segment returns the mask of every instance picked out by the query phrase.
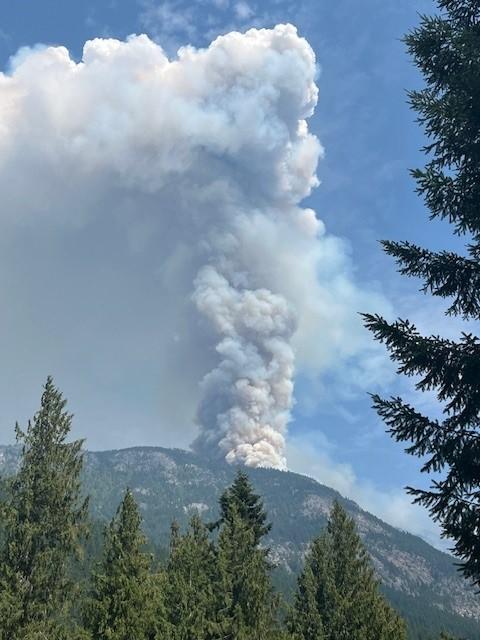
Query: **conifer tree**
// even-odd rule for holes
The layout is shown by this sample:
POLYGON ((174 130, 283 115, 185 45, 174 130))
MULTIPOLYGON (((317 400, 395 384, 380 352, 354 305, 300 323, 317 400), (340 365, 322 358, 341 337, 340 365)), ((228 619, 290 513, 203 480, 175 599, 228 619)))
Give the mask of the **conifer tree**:
POLYGON ((298 578, 298 584, 293 608, 288 623, 288 627, 292 634, 292 640, 324 640, 325 636, 324 634, 322 618, 317 598, 319 574, 315 575, 309 558, 308 557, 301 575, 298 578))
POLYGON ((93 576, 93 587, 91 597, 85 608, 84 617, 85 625, 96 640, 149 640, 164 638, 166 627, 165 614, 162 600, 163 594, 158 592, 159 582, 150 574, 151 556, 144 552, 145 538, 141 529, 141 518, 132 492, 127 490, 114 518, 106 529, 103 556, 99 569, 93 576))
MULTIPOLYGON (((451 251, 436 252, 408 242, 383 242, 384 250, 396 259, 402 274, 423 279, 423 291, 438 297, 450 299, 447 314, 475 321, 480 319, 480 5, 479 0, 436 0, 441 14, 434 16, 423 16, 419 27, 405 37, 407 49, 426 80, 426 88, 410 93, 410 101, 428 138, 424 151, 429 158, 425 168, 412 171, 418 193, 423 196, 431 217, 447 220, 457 235, 465 237, 465 250, 462 254, 451 251)), ((428 491, 408 487, 415 501, 427 507, 446 537, 453 539, 455 553, 463 561, 462 572, 478 586, 480 582, 480 345, 479 337, 467 332, 456 341, 435 336, 422 336, 408 319, 391 323, 377 315, 365 315, 366 324, 377 340, 385 343, 393 360, 399 363, 399 373, 418 376, 417 390, 434 391, 443 410, 443 419, 432 419, 399 398, 384 399, 374 395, 374 406, 395 439, 409 444, 406 452, 423 458, 422 472, 440 474, 428 491)))
POLYGON ((234 513, 241 518, 248 528, 252 531, 255 545, 259 543, 263 537, 269 533, 272 525, 267 522, 267 517, 262 500, 254 491, 247 474, 243 471, 239 469, 231 486, 225 490, 220 499, 220 508, 221 516, 219 522, 214 524, 217 526, 227 523, 231 521, 234 513))
POLYGON ((215 638, 216 560, 215 549, 208 537, 208 530, 196 514, 190 521, 188 532, 183 536, 179 535, 178 526, 172 526, 170 554, 166 575, 166 609, 172 631, 171 640, 207 640, 215 638))
POLYGON ((267 517, 260 499, 254 492, 247 475, 239 471, 232 486, 224 493, 220 501, 221 513, 221 526, 218 543, 218 637, 239 640, 271 640, 280 636, 276 619, 278 603, 272 587, 270 577, 271 565, 268 559, 268 550, 260 546, 262 538, 270 529, 270 525, 265 525, 267 517))
POLYGON ((326 531, 314 540, 305 561, 305 567, 300 577, 294 605, 288 624, 295 640, 406 640, 405 626, 397 614, 391 609, 380 593, 370 560, 357 532, 354 522, 336 501, 330 515, 326 531))
POLYGON ((16 425, 17 442, 22 444, 19 472, 8 484, 7 499, 2 506, 5 522, 5 540, 0 558, 0 639, 7 640, 47 637, 51 640, 73 638, 79 633, 68 621, 74 586, 69 577, 69 567, 79 548, 79 541, 86 528, 87 500, 81 497, 80 474, 83 462, 82 441, 66 442, 71 428, 72 416, 65 411, 66 401, 49 376, 43 391, 40 408, 24 432, 16 425))

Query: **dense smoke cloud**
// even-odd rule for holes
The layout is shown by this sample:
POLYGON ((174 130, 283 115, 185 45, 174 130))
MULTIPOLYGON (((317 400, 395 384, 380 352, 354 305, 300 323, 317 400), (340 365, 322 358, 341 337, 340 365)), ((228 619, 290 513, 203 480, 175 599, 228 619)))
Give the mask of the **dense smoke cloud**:
POLYGON ((102 231, 104 239, 125 228, 131 255, 149 255, 159 273, 157 293, 166 311, 158 318, 158 332, 171 336, 168 383, 187 392, 192 383, 199 389, 195 449, 226 456, 227 460, 255 466, 285 467, 284 440, 292 406, 295 368, 317 375, 356 356, 357 364, 352 375, 367 379, 376 368, 374 347, 367 346, 354 312, 372 305, 350 277, 349 261, 341 241, 328 236, 314 212, 299 205, 317 184, 316 167, 322 151, 319 140, 308 132, 307 121, 316 106, 315 61, 311 48, 292 25, 225 35, 203 50, 186 47, 170 62, 160 47, 145 36, 132 36, 125 42, 100 38, 86 43, 81 63, 73 61, 63 46, 23 50, 13 59, 10 74, 0 76, 0 183, 4 228, 39 224, 73 233, 102 231))
POLYGON ((216 348, 221 360, 218 366, 203 379, 203 394, 198 415, 202 430, 195 443, 196 448, 207 451, 218 446, 229 462, 241 461, 249 465, 283 466, 284 436, 292 402, 294 363, 294 354, 290 343, 295 327, 294 316, 284 298, 266 289, 253 289, 233 285, 211 265, 202 269, 196 280, 194 299, 198 308, 210 321, 221 338, 216 348))

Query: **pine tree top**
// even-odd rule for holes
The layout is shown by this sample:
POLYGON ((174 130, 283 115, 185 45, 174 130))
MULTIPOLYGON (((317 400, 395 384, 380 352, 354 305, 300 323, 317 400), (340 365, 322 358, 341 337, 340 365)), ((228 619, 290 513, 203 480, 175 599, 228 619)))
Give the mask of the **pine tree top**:
POLYGON ((0 590, 9 594, 19 612, 13 626, 27 635, 37 629, 50 629, 49 633, 52 637, 61 628, 70 626, 67 610, 71 604, 74 586, 67 568, 79 551, 80 541, 86 530, 88 500, 82 497, 80 477, 83 463, 82 440, 67 442, 73 417, 66 411, 66 401, 49 376, 44 387, 39 409, 25 431, 16 426, 17 440, 22 446, 19 470, 8 486, 8 498, 2 509, 5 515, 4 530, 5 537, 0 560, 0 590))
POLYGON ((258 544, 262 538, 270 532, 272 524, 267 523, 267 515, 261 497, 255 493, 252 485, 247 474, 243 470, 239 469, 231 486, 225 490, 220 499, 220 504, 221 516, 220 523, 230 520, 233 515, 233 509, 237 514, 252 530, 254 535, 255 544, 258 544))
POLYGON ((133 561, 136 555, 145 560, 146 566, 148 566, 148 556, 142 552, 147 540, 142 530, 142 519, 136 501, 130 488, 127 488, 115 515, 106 530, 106 550, 111 556, 113 561, 123 557, 129 561, 133 561))
POLYGON ((405 640, 405 626, 401 619, 389 606, 379 591, 372 563, 360 538, 354 521, 337 501, 333 504, 329 517, 327 527, 313 542, 306 556, 304 569, 299 577, 294 606, 289 618, 289 627, 300 640, 313 640, 345 638, 349 640, 364 640, 368 638, 379 638, 405 640))

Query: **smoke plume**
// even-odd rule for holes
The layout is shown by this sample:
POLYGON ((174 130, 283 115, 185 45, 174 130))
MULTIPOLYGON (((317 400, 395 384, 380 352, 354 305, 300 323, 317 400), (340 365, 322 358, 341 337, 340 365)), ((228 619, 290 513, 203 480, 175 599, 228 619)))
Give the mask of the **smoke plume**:
MULTIPOLYGON (((0 185, 3 203, 3 228, 27 228, 40 224, 51 231, 78 235, 87 248, 86 236, 109 247, 120 230, 126 239, 124 250, 130 261, 143 260, 156 276, 156 294, 163 308, 157 323, 167 363, 163 384, 183 389, 185 405, 195 396, 196 449, 247 465, 284 467, 285 436, 293 401, 295 369, 319 374, 362 353, 366 372, 372 357, 357 326, 355 311, 364 307, 365 293, 352 282, 348 258, 341 241, 325 234, 324 226, 312 210, 301 207, 301 202, 317 184, 316 168, 322 149, 318 139, 308 131, 307 121, 316 106, 315 57, 309 45, 291 25, 229 34, 216 39, 207 49, 184 48, 170 61, 159 46, 143 34, 123 41, 99 38, 85 43, 82 61, 75 62, 63 46, 21 50, 11 64, 10 73, 0 75, 0 185)), ((97 254, 99 274, 106 267, 97 254)), ((89 250, 85 247, 84 263, 87 270, 89 250)))

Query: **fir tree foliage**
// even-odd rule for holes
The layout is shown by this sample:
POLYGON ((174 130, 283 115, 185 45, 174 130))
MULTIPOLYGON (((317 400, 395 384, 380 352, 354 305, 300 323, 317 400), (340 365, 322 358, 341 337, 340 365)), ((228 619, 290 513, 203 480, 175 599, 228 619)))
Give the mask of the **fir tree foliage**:
POLYGON ((312 560, 312 553, 307 557, 304 568, 298 579, 298 585, 293 609, 288 622, 288 625, 292 635, 292 640, 324 640, 325 636, 321 612, 318 600, 318 587, 319 575, 314 573, 314 564, 312 560))
POLYGON ((152 557, 144 551, 146 541, 141 529, 141 518, 132 492, 127 490, 114 518, 106 529, 102 563, 93 577, 93 591, 85 609, 84 619, 85 625, 96 640, 150 640, 161 638, 166 626, 165 615, 158 582, 154 580, 150 571, 152 557))
POLYGON ((289 618, 289 627, 295 640, 406 640, 405 626, 398 616, 389 606, 379 591, 371 562, 356 530, 355 524, 338 502, 335 502, 331 511, 326 531, 314 540, 305 561, 305 568, 300 576, 293 609, 289 618))
MULTIPOLYGON (((425 80, 425 88, 410 93, 410 103, 427 135, 427 143, 424 148, 428 161, 425 168, 412 171, 419 193, 424 199, 432 218, 444 219, 451 223, 454 233, 465 238, 465 250, 462 255, 449 251, 435 252, 408 242, 383 241, 385 251, 396 259, 402 274, 423 280, 423 292, 449 300, 447 314, 475 321, 480 319, 480 5, 479 0, 438 0, 439 15, 422 17, 419 26, 405 37, 407 48, 425 80)), ((436 475, 429 491, 408 487, 415 501, 427 507, 431 515, 441 526, 443 535, 453 540, 455 554, 461 559, 463 575, 480 585, 480 353, 479 337, 465 331, 457 341, 436 336, 423 336, 409 320, 399 320, 392 323, 377 315, 365 315, 366 325, 378 340, 386 345, 401 374, 418 377, 417 390, 434 391, 443 410, 443 419, 432 419, 397 396, 386 400, 374 394, 372 403, 395 440, 407 443, 406 452, 423 458, 422 472, 436 475)))
POLYGON ((262 500, 254 491, 247 474, 242 470, 238 470, 232 485, 221 495, 220 503, 221 518, 217 524, 220 528, 217 553, 218 579, 217 591, 218 597, 218 637, 245 640, 255 637, 259 640, 269 640, 280 637, 277 620, 278 599, 274 593, 271 583, 270 574, 272 567, 268 557, 270 551, 260 544, 271 529, 262 500))
POLYGON ((166 574, 165 590, 168 619, 171 626, 171 640, 207 640, 215 638, 216 600, 216 555, 214 545, 209 539, 209 531, 196 514, 191 519, 187 533, 182 537, 176 524, 172 525, 170 553, 166 574))
POLYGON ((70 565, 79 550, 80 540, 86 529, 87 500, 81 497, 80 474, 83 462, 82 440, 67 442, 71 427, 72 417, 66 410, 66 401, 49 376, 44 388, 39 409, 25 431, 16 425, 17 442, 22 444, 20 468, 8 487, 9 499, 1 506, 4 517, 5 540, 0 557, 0 639, 5 640, 48 637, 52 639, 76 637, 76 633, 69 621, 69 611, 72 601, 74 586, 69 574, 70 565))
POLYGON ((243 521, 248 529, 252 531, 254 544, 257 545, 261 540, 265 536, 270 532, 272 524, 267 523, 267 515, 264 508, 263 502, 260 497, 255 493, 248 476, 243 470, 239 469, 231 486, 225 490, 220 499, 220 505, 221 517, 219 521, 215 526, 231 523, 234 519, 239 518, 243 521))
POLYGON ((218 590, 219 604, 218 623, 219 637, 240 640, 249 640, 253 638, 260 640, 272 640, 277 637, 278 631, 276 617, 278 603, 271 584, 270 577, 271 565, 268 560, 266 551, 258 546, 255 527, 239 514, 236 505, 230 505, 228 515, 221 529, 218 542, 218 567, 219 577, 218 590))

